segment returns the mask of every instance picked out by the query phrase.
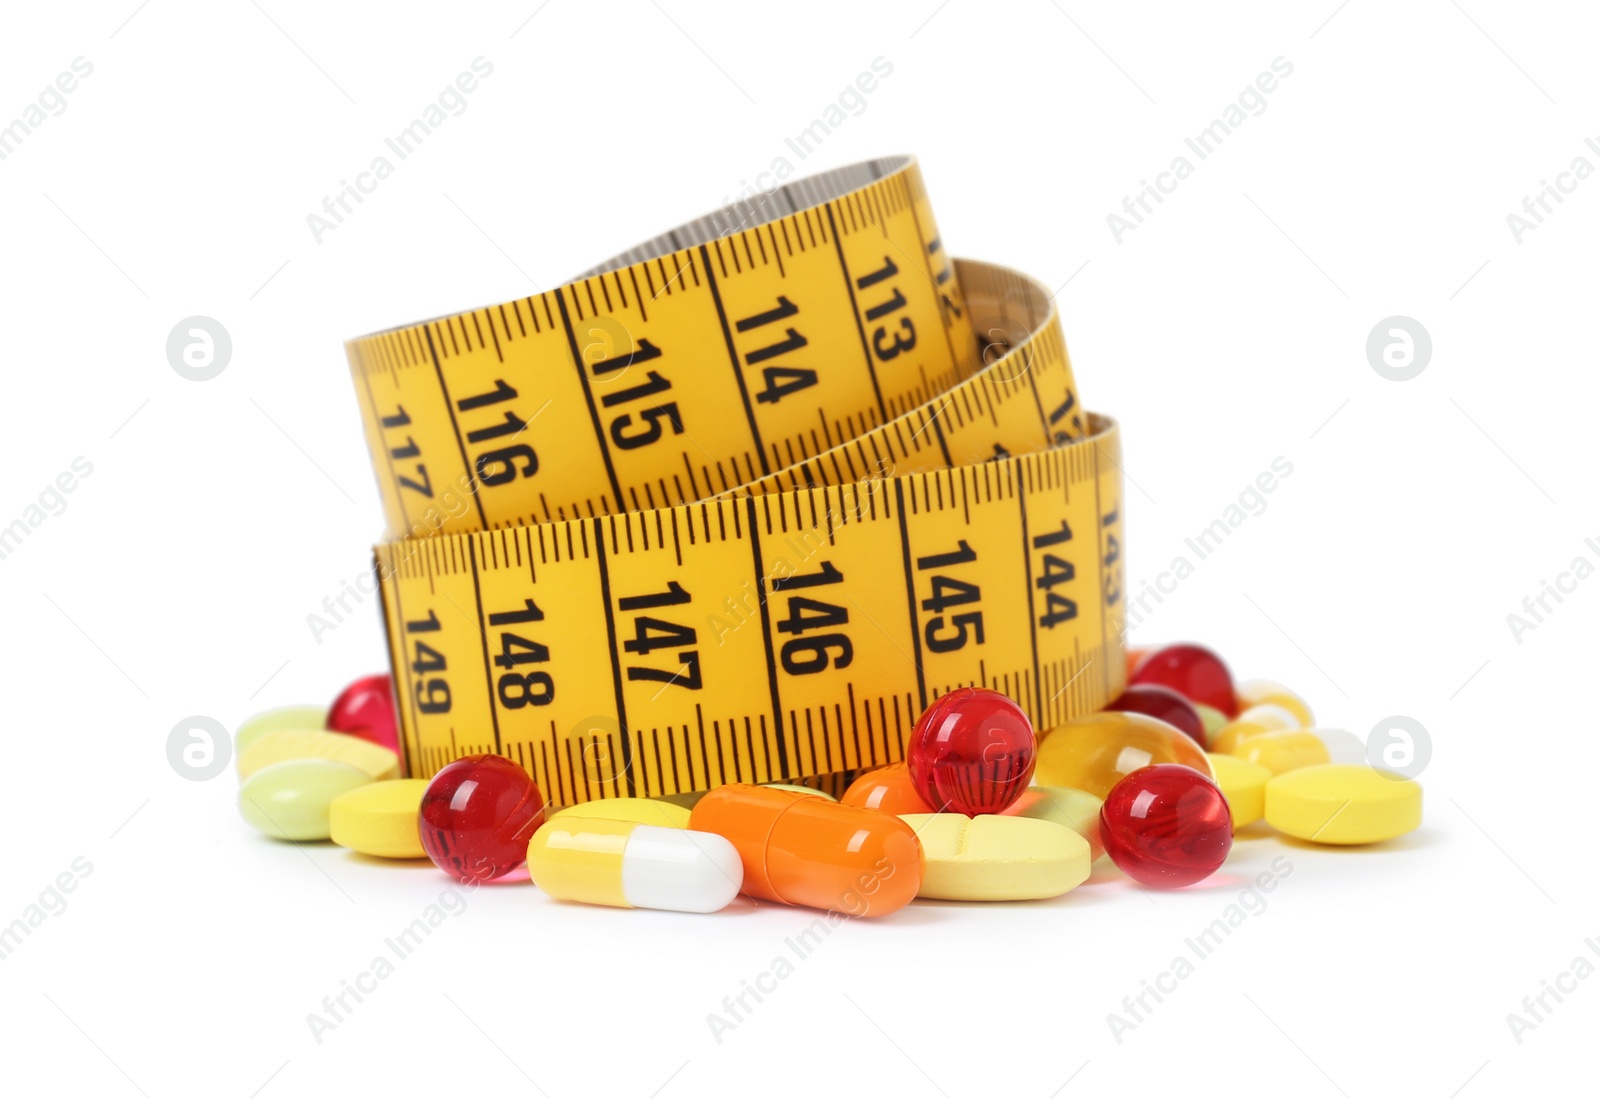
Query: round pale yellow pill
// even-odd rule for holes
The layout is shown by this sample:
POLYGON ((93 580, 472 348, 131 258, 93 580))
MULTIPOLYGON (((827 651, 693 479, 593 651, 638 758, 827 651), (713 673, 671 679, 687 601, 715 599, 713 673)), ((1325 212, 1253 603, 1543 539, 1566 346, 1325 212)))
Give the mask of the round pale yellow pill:
POLYGON ((689 809, 664 800, 620 797, 595 800, 568 807, 548 815, 547 820, 567 817, 628 822, 667 828, 688 829, 691 814, 689 809))
POLYGON ((1302 697, 1287 687, 1274 681, 1263 679, 1252 679, 1235 684, 1235 696, 1241 710, 1264 704, 1271 704, 1283 707, 1294 714, 1300 727, 1311 728, 1314 723, 1312 710, 1302 697))
POLYGON ((1103 803, 1101 799, 1085 791, 1060 786, 1035 786, 1024 790, 1016 802, 1003 811, 1002 815, 1045 820, 1067 827, 1081 835, 1090 846, 1091 860, 1098 858, 1104 851, 1100 836, 1100 814, 1103 803))
POLYGON ((1233 825, 1236 830, 1261 819, 1264 813, 1264 793, 1266 785, 1273 777, 1273 773, 1264 767, 1234 756, 1208 753, 1213 769, 1215 780, 1228 802, 1233 825))
POLYGON ((801 794, 819 796, 831 801, 837 801, 837 799, 823 791, 808 786, 778 783, 762 784, 767 788, 782 790, 801 794))
POLYGON ((1362 765, 1326 765, 1305 768, 1275 777, 1265 787, 1265 818, 1272 827, 1299 839, 1331 845, 1358 845, 1385 841, 1409 832, 1421 825, 1422 789, 1416 782, 1362 765))
POLYGON ((1071 828, 1045 820, 1001 815, 982 815, 972 818, 957 813, 908 814, 901 817, 917 834, 924 853, 923 881, 917 895, 921 898, 972 901, 1004 901, 1040 899, 1062 895, 1088 879, 1091 860, 1088 842, 1071 828))
POLYGON ((1221 729, 1210 743, 1210 751, 1226 754, 1233 753, 1245 739, 1269 732, 1294 730, 1301 727, 1295 714, 1286 708, 1273 704, 1264 704, 1241 711, 1240 715, 1221 729))
POLYGON ((319 731, 325 729, 328 708, 324 706, 298 705, 277 708, 253 715, 240 724, 234 735, 234 754, 240 756, 263 735, 283 730, 298 730, 319 731))
POLYGON ((1331 763, 1331 758, 1327 746, 1313 733, 1301 730, 1290 730, 1264 733, 1245 740, 1231 755, 1263 767, 1276 776, 1301 768, 1331 763))
POLYGON ((1229 720, 1223 712, 1207 705, 1191 702, 1202 721, 1204 735, 1208 744, 1212 743, 1219 732, 1228 724, 1229 720))
POLYGON ((1241 710, 1235 722, 1252 723, 1274 730, 1290 730, 1304 727, 1297 713, 1292 709, 1276 703, 1269 702, 1258 704, 1241 710))
POLYGON ((395 752, 361 738, 333 732, 315 730, 285 729, 263 735, 238 757, 238 772, 243 780, 264 767, 293 760, 323 759, 347 764, 367 773, 373 781, 398 777, 399 761, 395 752))
POLYGON ((241 813, 248 823, 272 838, 296 841, 327 840, 330 835, 330 805, 338 796, 374 781, 368 773, 344 763, 325 759, 300 759, 273 764, 255 771, 241 786, 238 802, 241 813))
POLYGON ((424 779, 396 779, 369 783, 341 794, 329 804, 330 837, 334 843, 360 853, 384 858, 407 859, 427 857, 419 836, 418 812, 429 781, 424 779))

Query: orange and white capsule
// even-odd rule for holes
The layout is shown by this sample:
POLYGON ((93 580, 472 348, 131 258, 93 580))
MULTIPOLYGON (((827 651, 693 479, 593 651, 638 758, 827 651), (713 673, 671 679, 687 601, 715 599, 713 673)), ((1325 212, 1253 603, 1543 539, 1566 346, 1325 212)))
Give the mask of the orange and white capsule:
POLYGON ((725 908, 740 891, 744 873, 738 851, 726 838, 705 832, 562 814, 551 819, 537 830, 529 843, 527 867, 534 884, 556 899, 611 906, 707 913, 725 908))
POLYGON ((914 899, 923 881, 923 851, 915 832, 897 816, 779 789, 732 783, 712 790, 694 806, 690 827, 720 834, 732 842, 744 866, 743 892, 755 898, 840 912, 846 915, 876 917, 894 912, 914 899))

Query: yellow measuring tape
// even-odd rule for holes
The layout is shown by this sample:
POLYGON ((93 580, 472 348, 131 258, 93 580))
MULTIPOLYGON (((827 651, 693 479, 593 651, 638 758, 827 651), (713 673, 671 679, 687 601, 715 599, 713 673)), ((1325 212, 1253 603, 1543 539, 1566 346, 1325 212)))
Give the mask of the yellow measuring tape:
POLYGON ((461 755, 497 751, 525 765, 552 803, 691 792, 724 783, 807 779, 897 761, 919 712, 938 694, 972 683, 1011 695, 1041 729, 1098 708, 1123 688, 1121 481, 1115 424, 1081 411, 1053 302, 1040 284, 996 266, 945 258, 914 160, 871 161, 797 183, 677 229, 550 293, 352 341, 348 346, 392 534, 376 553, 409 773, 427 776, 461 755))

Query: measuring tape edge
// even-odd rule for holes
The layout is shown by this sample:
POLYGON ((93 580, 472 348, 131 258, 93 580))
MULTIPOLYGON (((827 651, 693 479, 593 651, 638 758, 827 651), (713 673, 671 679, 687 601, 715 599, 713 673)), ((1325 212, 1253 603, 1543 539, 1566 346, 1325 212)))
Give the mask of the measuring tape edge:
MULTIPOLYGON (((422 537, 409 537, 376 542, 372 547, 380 567, 380 581, 388 582, 391 577, 382 574, 382 566, 396 572, 394 561, 408 559, 414 552, 450 544, 464 549, 466 540, 541 528, 549 529, 557 536, 602 519, 629 521, 642 521, 649 516, 722 503, 737 504, 747 497, 723 496, 665 507, 530 524, 509 524, 480 530, 440 532, 422 537), (403 547, 410 547, 403 558, 397 554, 403 547)), ((1048 461, 1069 462, 1073 452, 1091 447, 1120 456, 1120 424, 1109 415, 1088 411, 1086 415, 1093 430, 1089 435, 1051 448, 994 459, 992 464, 999 468, 1020 470, 1026 464, 1048 461)), ((890 484, 900 483, 910 492, 913 482, 919 485, 928 479, 974 467, 965 465, 891 475, 883 480, 890 484)), ((860 482, 846 484, 804 486, 771 493, 756 493, 754 497, 767 496, 799 497, 808 494, 855 489, 860 482)))
MULTIPOLYGON (((694 262, 697 249, 741 232, 819 209, 897 176, 904 176, 913 195, 926 192, 921 183, 919 161, 910 154, 865 160, 814 174, 781 186, 763 198, 798 186, 856 170, 889 164, 893 166, 825 198, 750 224, 741 224, 734 229, 714 236, 693 235, 688 243, 666 251, 652 250, 631 261, 627 258, 670 239, 673 235, 711 220, 723 213, 741 209, 750 203, 731 203, 677 226, 609 259, 548 291, 537 291, 539 297, 571 291, 593 279, 654 261, 694 262)), ((534 300, 535 295, 523 295, 469 309, 452 311, 422 320, 390 326, 345 340, 344 344, 352 369, 359 369, 356 351, 386 337, 500 309, 514 308, 515 303, 534 300)))

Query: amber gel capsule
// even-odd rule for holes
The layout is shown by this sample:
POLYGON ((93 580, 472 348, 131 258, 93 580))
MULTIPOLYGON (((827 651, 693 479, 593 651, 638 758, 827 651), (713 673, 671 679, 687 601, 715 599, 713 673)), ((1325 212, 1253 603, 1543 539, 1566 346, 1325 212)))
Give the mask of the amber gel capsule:
POLYGON ((839 912, 851 916, 882 916, 901 909, 917 895, 923 877, 923 852, 914 830, 897 817, 788 791, 733 783, 711 791, 697 803, 691 814, 691 829, 718 834, 731 841, 743 864, 743 893, 760 899, 839 912))

